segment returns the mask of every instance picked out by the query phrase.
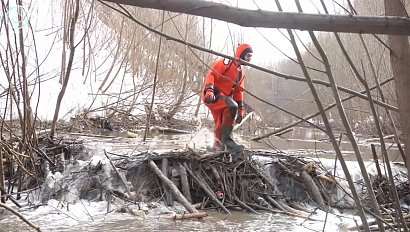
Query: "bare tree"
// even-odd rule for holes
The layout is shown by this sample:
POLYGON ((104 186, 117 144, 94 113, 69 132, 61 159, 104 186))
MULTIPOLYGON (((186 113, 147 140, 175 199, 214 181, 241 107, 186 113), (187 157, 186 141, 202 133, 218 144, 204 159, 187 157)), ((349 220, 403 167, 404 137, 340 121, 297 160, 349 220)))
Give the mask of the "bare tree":
MULTIPOLYGON (((388 35, 388 42, 390 49, 390 58, 393 72, 395 79, 397 100, 400 111, 400 116, 402 129, 402 133, 404 138, 405 150, 407 161, 407 173, 410 178, 410 106, 410 91, 409 93, 410 85, 409 79, 410 67, 410 46, 408 37, 404 36, 398 36, 388 35)), ((402 1, 398 0, 385 1, 385 5, 386 15, 390 16, 391 15, 408 17, 408 15, 402 1)))
MULTIPOLYGON (((71 12, 70 18, 70 23, 64 26, 64 37, 68 35, 69 39, 68 42, 70 50, 68 62, 66 69, 64 63, 62 66, 62 74, 64 77, 62 80, 62 87, 58 96, 56 106, 52 123, 51 127, 50 136, 53 137, 55 133, 56 126, 60 109, 61 103, 65 93, 70 76, 71 70, 73 64, 76 45, 74 40, 75 34, 75 29, 79 13, 80 4, 79 0, 69 2, 72 4, 70 8, 65 8, 65 12, 71 12)), ((63 50, 63 58, 66 54, 63 50)))

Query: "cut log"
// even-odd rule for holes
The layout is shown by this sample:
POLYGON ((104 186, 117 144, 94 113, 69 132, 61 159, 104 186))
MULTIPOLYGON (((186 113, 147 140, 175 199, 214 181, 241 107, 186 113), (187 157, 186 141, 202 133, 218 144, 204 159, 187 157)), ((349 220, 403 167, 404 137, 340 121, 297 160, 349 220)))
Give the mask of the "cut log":
MULTIPOLYGON (((165 194, 165 199, 166 205, 171 206, 173 206, 173 200, 172 195, 166 185, 164 183, 163 187, 165 194)), ((168 158, 163 158, 162 161, 161 166, 162 164, 162 172, 167 178, 169 177, 168 172, 168 158)))
POLYGON ((326 211, 327 208, 325 204, 319 189, 310 175, 304 170, 301 174, 301 178, 302 178, 305 184, 310 195, 315 202, 319 207, 321 210, 326 211))
POLYGON ((207 213, 205 212, 200 212, 196 213, 192 213, 180 215, 176 215, 172 218, 175 220, 179 220, 194 219, 201 219, 207 216, 207 213))
MULTIPOLYGON (((367 139, 363 142, 367 143, 376 142, 380 142, 380 138, 369 138, 371 139, 367 139)), ((383 139, 393 139, 395 135, 393 134, 385 136, 384 135, 383 139)))
POLYGON ((157 166, 154 161, 150 160, 148 163, 150 167, 154 172, 169 189, 171 189, 172 193, 173 193, 176 200, 182 204, 189 213, 199 213, 199 211, 192 206, 190 202, 186 199, 176 186, 172 183, 172 181, 167 178, 161 171, 157 166))
POLYGON ((179 164, 179 169, 180 177, 181 181, 182 191, 184 195, 189 202, 193 202, 192 201, 190 190, 187 173, 186 169, 181 165, 183 164, 179 164))

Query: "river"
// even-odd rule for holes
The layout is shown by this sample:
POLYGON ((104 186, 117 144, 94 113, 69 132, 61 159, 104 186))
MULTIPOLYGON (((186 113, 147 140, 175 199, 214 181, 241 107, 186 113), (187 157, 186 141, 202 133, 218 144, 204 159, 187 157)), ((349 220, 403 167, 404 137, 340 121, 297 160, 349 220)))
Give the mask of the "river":
MULTIPOLYGON (((85 200, 78 200, 71 203, 49 200, 47 204, 34 208, 27 204, 28 199, 19 200, 24 206, 20 211, 26 218, 41 226, 43 231, 185 231, 323 231, 345 231, 347 226, 354 226, 356 221, 361 221, 349 212, 341 212, 336 209, 334 214, 329 214, 325 223, 326 214, 322 211, 318 211, 313 215, 314 221, 306 220, 302 218, 292 217, 282 214, 275 214, 264 212, 257 214, 248 213, 238 210, 232 210, 232 215, 212 211, 208 211, 209 216, 202 220, 176 221, 165 216, 164 212, 177 212, 182 210, 181 205, 171 209, 165 206, 161 202, 155 203, 156 207, 147 209, 144 215, 134 216, 129 213, 122 213, 114 211, 107 212, 107 202, 89 202, 85 200)), ((161 133, 157 133, 146 142, 142 142, 140 137, 135 138, 111 137, 106 138, 72 135, 66 135, 71 138, 75 137, 84 141, 86 146, 90 149, 94 157, 103 157, 103 150, 123 155, 132 152, 148 150, 179 149, 188 146, 195 149, 203 148, 213 142, 209 131, 204 129, 195 134, 170 135, 161 133)), ((333 162, 335 156, 329 143, 323 133, 308 128, 300 128, 280 137, 272 137, 269 142, 271 147, 295 154, 305 155, 318 158, 323 161, 333 162)), ((0 231, 30 231, 29 227, 15 216, 0 212, 0 213, 0 231)), ((242 142, 250 149, 268 149, 266 143, 249 142, 247 138, 237 136, 237 140, 242 142)), ((342 143, 343 154, 349 159, 354 161, 354 156, 346 141, 342 143)), ((360 149, 364 151, 365 157, 371 158, 370 145, 365 143, 363 138, 360 142, 360 149)), ((393 145, 389 152, 393 153, 392 157, 398 161, 397 153, 393 145)), ((358 171, 353 170, 352 175, 357 176, 358 171)), ((35 198, 29 200, 35 203, 35 198)))

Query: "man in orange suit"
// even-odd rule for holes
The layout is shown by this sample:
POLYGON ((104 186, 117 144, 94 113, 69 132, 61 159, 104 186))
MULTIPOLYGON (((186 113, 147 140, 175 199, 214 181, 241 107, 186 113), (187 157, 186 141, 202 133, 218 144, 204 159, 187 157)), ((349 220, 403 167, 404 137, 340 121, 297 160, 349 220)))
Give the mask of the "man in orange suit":
POLYGON ((215 127, 215 139, 213 147, 216 149, 224 150, 224 148, 234 152, 239 152, 243 150, 243 146, 236 143, 232 138, 232 133, 234 122, 239 124, 242 120, 244 115, 243 102, 243 96, 244 80, 245 76, 241 60, 245 61, 250 62, 253 52, 251 46, 247 44, 239 44, 235 53, 235 58, 240 59, 240 60, 232 60, 220 57, 213 62, 210 69, 205 78, 204 87, 202 95, 202 98, 205 104, 210 110, 213 116, 215 127))

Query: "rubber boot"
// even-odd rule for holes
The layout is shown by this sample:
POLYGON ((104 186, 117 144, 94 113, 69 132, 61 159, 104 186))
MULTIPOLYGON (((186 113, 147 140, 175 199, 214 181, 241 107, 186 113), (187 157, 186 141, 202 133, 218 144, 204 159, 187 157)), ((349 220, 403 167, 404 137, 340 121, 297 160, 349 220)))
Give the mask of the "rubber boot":
POLYGON ((239 152, 243 151, 243 146, 236 143, 231 137, 233 129, 233 126, 222 126, 221 129, 221 142, 228 148, 226 149, 232 152, 239 152))

